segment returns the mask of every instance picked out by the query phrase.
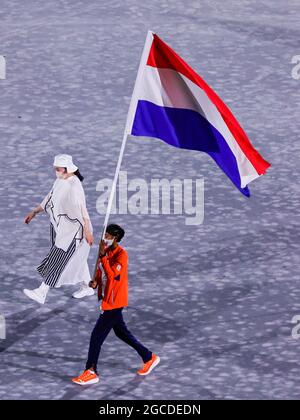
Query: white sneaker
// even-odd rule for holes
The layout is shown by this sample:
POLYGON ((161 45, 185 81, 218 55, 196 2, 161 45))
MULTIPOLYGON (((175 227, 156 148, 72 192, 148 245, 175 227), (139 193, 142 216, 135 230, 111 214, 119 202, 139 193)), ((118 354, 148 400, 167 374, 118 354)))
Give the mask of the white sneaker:
POLYGON ((31 299, 43 305, 45 303, 46 297, 47 294, 42 292, 41 291, 38 287, 37 289, 31 290, 27 289, 23 289, 24 294, 31 299))
POLYGON ((94 295, 94 289, 90 288, 89 286, 84 283, 80 288, 80 289, 72 294, 73 298, 80 299, 85 297, 94 295))

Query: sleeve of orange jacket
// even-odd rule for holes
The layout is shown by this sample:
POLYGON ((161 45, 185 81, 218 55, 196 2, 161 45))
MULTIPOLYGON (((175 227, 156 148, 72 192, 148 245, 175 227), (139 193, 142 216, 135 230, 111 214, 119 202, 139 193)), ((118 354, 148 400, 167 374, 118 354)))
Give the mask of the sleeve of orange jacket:
POLYGON ((107 279, 111 282, 116 279, 114 278, 118 276, 119 276, 122 271, 126 270, 128 262, 127 252, 123 251, 118 256, 115 261, 112 265, 110 264, 108 258, 105 256, 101 258, 101 260, 102 266, 106 275, 107 279))

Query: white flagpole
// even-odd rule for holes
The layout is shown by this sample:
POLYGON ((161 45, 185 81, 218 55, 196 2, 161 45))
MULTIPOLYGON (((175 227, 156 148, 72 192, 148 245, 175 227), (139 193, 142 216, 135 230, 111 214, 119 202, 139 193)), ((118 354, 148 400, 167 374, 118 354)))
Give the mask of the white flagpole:
MULTIPOLYGON (((123 157, 127 139, 129 134, 131 133, 132 126, 134 119, 137 104, 138 100, 138 94, 140 83, 143 73, 144 69, 146 65, 150 50, 153 40, 153 31, 148 31, 143 51, 141 58, 137 75, 130 103, 125 126, 121 147, 117 164, 110 194, 105 217, 101 239, 104 239, 107 226, 110 214, 119 174, 123 157)), ((99 258, 99 252, 98 252, 94 274, 93 279, 95 279, 96 271, 99 258)))

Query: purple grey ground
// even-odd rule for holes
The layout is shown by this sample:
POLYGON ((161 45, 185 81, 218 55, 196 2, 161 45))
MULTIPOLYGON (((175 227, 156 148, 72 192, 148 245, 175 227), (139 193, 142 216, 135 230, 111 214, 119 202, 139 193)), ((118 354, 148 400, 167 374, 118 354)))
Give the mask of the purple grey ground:
MULTIPOLYGON (((176 1, 155 0, 145 3, 135 0, 116 1, 38 0, 2 0, 0 6, 0 54, 7 58, 7 80, 0 80, 1 204, 0 210, 1 254, 0 312, 7 318, 7 339, 0 342, 0 399, 279 399, 298 398, 300 393, 299 342, 291 337, 293 315, 300 314, 299 267, 300 232, 299 227, 299 104, 300 82, 291 77, 291 57, 300 53, 299 36, 300 5, 298 0, 176 1), (29 226, 23 224, 24 215, 43 198, 53 183, 52 159, 56 153, 71 153, 84 175, 88 207, 98 239, 104 218, 96 212, 97 180, 113 176, 121 141, 127 110, 147 29, 155 31, 192 65, 229 105, 256 147, 273 166, 266 175, 250 184, 251 199, 243 197, 205 154, 178 150, 158 141, 130 138, 122 167, 130 178, 205 178, 205 224, 195 227, 185 225, 183 216, 121 215, 110 219, 124 225, 127 232, 123 244, 129 251, 130 305, 125 315, 131 330, 162 358, 161 365, 147 378, 136 377, 135 372, 141 361, 135 353, 111 334, 103 348, 100 365, 101 382, 92 388, 82 389, 72 384, 69 379, 80 372, 84 365, 90 333, 98 314, 97 301, 93 298, 78 302, 71 298, 72 288, 53 290, 44 308, 30 303, 22 293, 23 287, 34 287, 39 279, 35 268, 49 249, 47 217, 43 214, 29 226)), ((88 260, 92 269, 96 253, 95 245, 88 260)))

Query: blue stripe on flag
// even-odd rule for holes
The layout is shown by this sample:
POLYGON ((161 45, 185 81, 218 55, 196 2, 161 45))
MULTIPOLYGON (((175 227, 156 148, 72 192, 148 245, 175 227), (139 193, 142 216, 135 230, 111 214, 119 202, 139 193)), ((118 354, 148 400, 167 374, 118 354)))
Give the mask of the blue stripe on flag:
POLYGON ((192 110, 175 108, 158 106, 148 101, 139 100, 138 103, 131 135, 137 136, 154 137, 160 139, 169 144, 179 148, 201 151, 208 153, 231 180, 236 187, 246 196, 251 196, 248 187, 240 188, 240 176, 237 164, 236 159, 224 138, 217 129, 210 124, 202 115, 197 112, 192 110))

